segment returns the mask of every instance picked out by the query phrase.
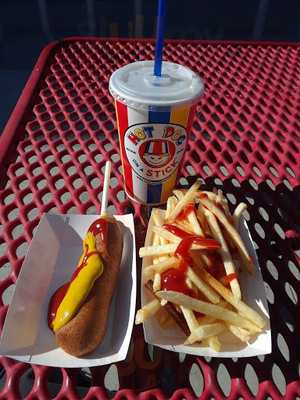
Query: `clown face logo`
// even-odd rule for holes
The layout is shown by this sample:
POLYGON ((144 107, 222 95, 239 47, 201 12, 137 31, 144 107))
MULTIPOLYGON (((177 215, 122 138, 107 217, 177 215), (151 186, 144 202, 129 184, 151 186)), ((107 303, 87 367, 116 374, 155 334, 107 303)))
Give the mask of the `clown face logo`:
POLYGON ((186 130, 181 126, 173 124, 160 124, 140 124, 129 127, 125 133, 124 140, 125 153, 130 164, 134 171, 139 177, 148 182, 156 182, 165 180, 176 170, 183 156, 186 144, 186 130))
POLYGON ((145 164, 151 168, 158 168, 166 166, 173 158, 175 153, 176 148, 174 143, 168 140, 160 139, 151 139, 142 143, 139 148, 139 155, 145 164))

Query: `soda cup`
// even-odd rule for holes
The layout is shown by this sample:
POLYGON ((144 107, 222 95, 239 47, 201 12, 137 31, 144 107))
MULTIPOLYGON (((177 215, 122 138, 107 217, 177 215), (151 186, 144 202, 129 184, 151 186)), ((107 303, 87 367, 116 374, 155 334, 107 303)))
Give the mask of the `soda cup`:
POLYGON ((123 170, 125 191, 129 198, 140 203, 150 205, 158 205, 166 202, 176 183, 187 145, 188 134, 194 116, 196 104, 203 92, 204 85, 199 76, 188 68, 181 65, 169 62, 162 62, 162 77, 153 76, 154 61, 139 61, 127 65, 115 71, 112 75, 109 82, 109 89, 115 101, 120 147, 120 152, 123 170))

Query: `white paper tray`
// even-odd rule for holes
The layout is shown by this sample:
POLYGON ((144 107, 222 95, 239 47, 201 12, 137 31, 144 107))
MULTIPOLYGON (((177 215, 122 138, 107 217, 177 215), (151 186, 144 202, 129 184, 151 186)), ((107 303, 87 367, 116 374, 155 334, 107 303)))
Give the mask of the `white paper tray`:
MULTIPOLYGON (((254 262, 256 269, 255 275, 251 276, 247 272, 242 271, 239 278, 243 299, 246 303, 268 318, 266 330, 262 333, 253 341, 245 345, 241 344, 239 345, 235 338, 230 334, 224 334, 222 337, 222 351, 218 352, 213 351, 211 348, 202 346, 198 344, 192 345, 182 345, 186 338, 177 326, 167 329, 161 327, 154 316, 143 323, 144 331, 145 341, 150 344, 172 351, 202 356, 219 357, 229 358, 234 357, 249 357, 271 353, 271 334, 268 307, 265 292, 264 284, 261 272, 251 236, 246 221, 242 217, 240 225, 240 234, 247 247, 248 251, 254 262)), ((141 301, 143 307, 151 298, 141 281, 141 301)), ((151 214, 144 246, 151 245, 151 229, 153 225, 153 219, 151 214)), ((142 269, 151 264, 151 257, 144 257, 142 269)), ((158 212, 164 213, 163 209, 158 212)))
POLYGON ((110 309, 107 332, 101 345, 90 355, 80 358, 69 355, 56 345, 54 336, 47 326, 47 311, 50 298, 56 289, 70 279, 82 251, 82 240, 89 226, 99 216, 95 215, 67 215, 45 214, 39 224, 26 256, 18 279, 13 297, 7 314, 0 341, 0 354, 25 362, 58 367, 88 367, 118 362, 126 358, 131 336, 134 320, 136 297, 136 264, 134 223, 132 215, 114 216, 123 224, 124 246, 118 283, 110 309))

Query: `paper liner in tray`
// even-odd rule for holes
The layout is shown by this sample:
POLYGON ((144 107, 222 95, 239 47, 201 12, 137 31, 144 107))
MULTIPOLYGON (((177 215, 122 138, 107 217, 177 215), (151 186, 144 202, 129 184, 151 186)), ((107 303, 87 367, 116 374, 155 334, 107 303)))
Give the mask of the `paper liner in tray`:
POLYGON ((136 265, 134 223, 132 215, 115 216, 117 220, 121 222, 124 236, 124 246, 118 283, 109 312, 108 326, 105 337, 101 345, 91 354, 80 358, 74 357, 66 353, 56 345, 54 336, 47 326, 47 311, 50 298, 56 289, 69 280, 82 252, 82 240, 90 225, 99 216, 93 215, 67 215, 45 214, 39 224, 24 261, 16 286, 12 301, 9 308, 1 336, 0 347, 0 354, 25 362, 60 367, 89 367, 97 365, 103 365, 120 361, 126 358, 133 326, 136 298, 136 265))
MULTIPOLYGON (((199 344, 189 345, 183 345, 186 338, 180 329, 175 324, 170 328, 162 328, 154 316, 144 322, 144 331, 145 341, 150 344, 172 351, 202 356, 221 357, 247 357, 267 354, 271 352, 271 336, 268 307, 265 292, 264 284, 261 272, 251 236, 246 221, 242 218, 240 224, 240 234, 254 262, 256 270, 254 276, 250 275, 246 271, 241 271, 239 279, 242 293, 243 300, 249 305, 266 317, 267 323, 265 331, 250 343, 246 344, 239 343, 230 333, 223 334, 220 338, 222 342, 222 349, 219 353, 214 351, 210 348, 199 344)), ((141 301, 143 307, 151 298, 144 286, 141 282, 141 301)), ((152 237, 151 229, 153 225, 153 220, 152 213, 149 223, 145 242, 145 246, 150 245, 152 237)), ((144 257, 142 269, 151 264, 151 257, 144 257)), ((164 213, 163 209, 158 211, 164 213)))

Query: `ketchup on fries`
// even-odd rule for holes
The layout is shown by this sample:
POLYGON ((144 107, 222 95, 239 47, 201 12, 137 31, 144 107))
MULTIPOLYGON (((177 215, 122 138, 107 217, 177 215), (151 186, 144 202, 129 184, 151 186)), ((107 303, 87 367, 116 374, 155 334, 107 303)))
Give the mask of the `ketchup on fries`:
POLYGON ((254 265, 237 230, 240 218, 246 207, 244 203, 239 204, 232 215, 229 210, 227 201, 220 190, 216 192, 199 191, 200 184, 198 180, 189 190, 174 190, 174 195, 168 198, 166 210, 152 209, 152 216, 154 223, 152 230, 152 245, 140 248, 140 257, 152 257, 152 264, 142 269, 142 280, 152 295, 152 300, 139 310, 136 315, 136 323, 142 323, 147 319, 155 315, 162 326, 177 324, 187 336, 185 344, 201 343, 219 352, 221 348, 220 335, 226 331, 230 332, 242 342, 246 342, 263 331, 266 322, 263 317, 243 301, 239 281, 239 266, 244 267, 246 273, 254 274, 254 265))

